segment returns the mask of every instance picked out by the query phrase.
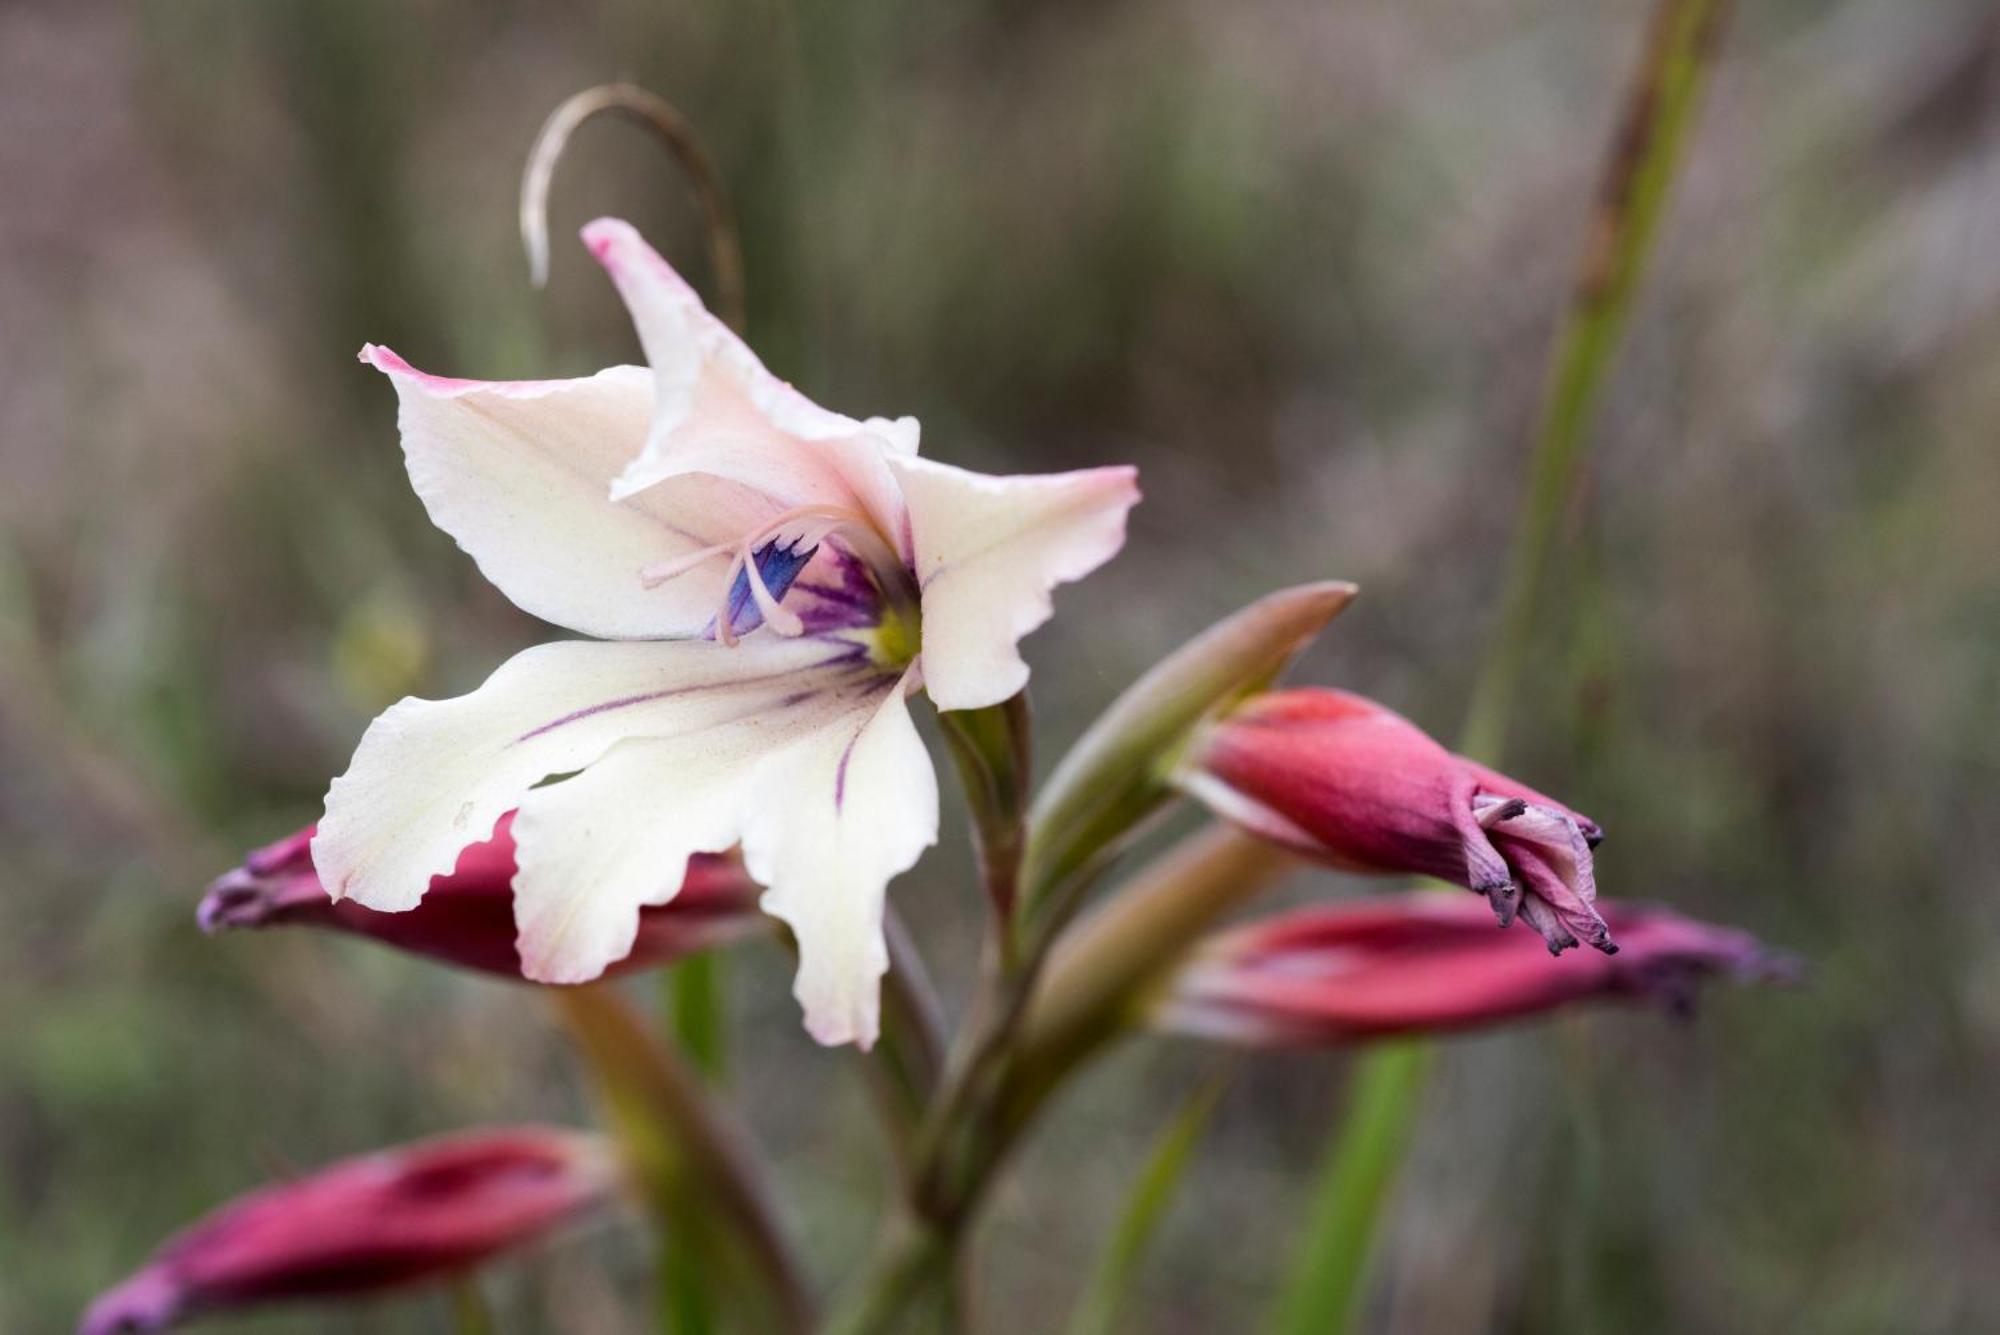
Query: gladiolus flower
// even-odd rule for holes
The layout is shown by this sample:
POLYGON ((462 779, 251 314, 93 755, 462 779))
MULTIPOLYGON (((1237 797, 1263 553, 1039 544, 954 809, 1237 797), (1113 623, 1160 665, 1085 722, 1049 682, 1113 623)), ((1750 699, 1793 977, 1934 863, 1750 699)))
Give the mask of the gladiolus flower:
MULTIPOLYGON (((422 903, 407 913, 380 913, 349 900, 332 900, 321 881, 311 855, 312 826, 248 854, 243 864, 211 883, 196 912, 203 931, 299 925, 327 928, 367 937, 403 950, 478 971, 520 980, 522 974, 514 924, 512 883, 516 868, 511 812, 500 820, 491 838, 464 848, 452 872, 435 877, 422 903)), ((745 938, 768 921, 755 908, 756 889, 735 857, 700 854, 691 858, 679 893, 668 904, 643 908, 631 952, 605 969, 608 976, 656 966, 745 938)))
POLYGON ((1421 874, 1468 887, 1487 898, 1503 927, 1519 915, 1538 931, 1553 954, 1585 941, 1604 952, 1616 951, 1608 926, 1597 912, 1592 850, 1602 837, 1598 825, 1541 793, 1446 749, 1407 719, 1364 697, 1332 689, 1299 687, 1256 697, 1211 728, 1195 748, 1179 782, 1219 815, 1321 862, 1356 872, 1421 874))
POLYGON ((852 419, 819 407, 770 373, 627 224, 601 219, 583 235, 626 299, 650 364, 568 381, 481 382, 425 375, 383 347, 361 353, 393 381, 410 478, 432 517, 524 611, 608 643, 561 642, 526 650, 457 700, 399 702, 369 727, 346 774, 333 783, 311 852, 330 893, 379 911, 412 910, 473 834, 516 807, 514 902, 523 972, 542 982, 587 981, 630 952, 641 909, 673 898, 691 855, 739 846, 766 910, 790 925, 801 952, 795 992, 819 1041, 871 1043, 877 1031, 886 885, 937 839, 936 774, 904 702, 919 687, 943 710, 990 707, 1019 691, 1029 675, 1017 642, 1051 615, 1051 589, 1089 573, 1118 551, 1137 492, 1132 469, 1108 468, 1046 476, 993 478, 918 458, 915 420, 852 419))
POLYGON ((1623 948, 1617 955, 1591 954, 1554 958, 1517 933, 1496 932, 1488 915, 1473 901, 1424 894, 1411 894, 1289 912, 1222 933, 1205 945, 1177 977, 1154 1019, 1158 1026, 1175 1031, 1257 1045, 1295 1046, 1345 1042, 1402 1033, 1468 1029, 1599 999, 1654 1000, 1684 1013, 1691 1005, 1697 983, 1714 975, 1749 981, 1786 981, 1794 971, 1791 963, 1745 934, 1646 906, 1605 906, 1623 948))
POLYGON ((469 1132, 342 1161, 297 1180, 266 1187, 218 1209, 163 1245, 142 1269, 94 1302, 80 1323, 80 1335, 160 1331, 197 1314, 287 1300, 355 1295, 449 1278, 503 1253, 531 1244, 611 1199, 619 1180, 615 1157, 593 1137, 548 1128, 527 1127, 469 1132))

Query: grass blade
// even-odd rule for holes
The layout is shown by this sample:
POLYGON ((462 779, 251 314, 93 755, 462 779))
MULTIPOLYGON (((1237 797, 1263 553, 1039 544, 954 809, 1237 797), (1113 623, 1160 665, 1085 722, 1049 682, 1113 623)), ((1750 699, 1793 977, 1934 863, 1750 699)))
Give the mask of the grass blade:
POLYGON ((1158 1227, 1168 1212, 1187 1167, 1226 1085, 1226 1077, 1218 1077, 1194 1093, 1158 1137, 1129 1195, 1116 1228, 1106 1244, 1068 1328, 1068 1335, 1114 1335, 1141 1266, 1158 1227))
MULTIPOLYGON (((1588 245, 1555 352, 1502 605, 1499 634, 1476 686, 1460 749, 1495 764, 1505 746, 1509 705, 1519 687, 1535 631, 1538 603, 1582 457, 1584 437, 1625 329, 1727 20, 1729 0, 1659 0, 1600 184, 1588 245)), ((1372 1246, 1421 1107, 1431 1054, 1420 1042, 1378 1050, 1364 1058, 1356 1071, 1347 1116, 1335 1133, 1314 1191, 1306 1229, 1270 1328, 1279 1335, 1341 1335, 1353 1327, 1372 1246)))

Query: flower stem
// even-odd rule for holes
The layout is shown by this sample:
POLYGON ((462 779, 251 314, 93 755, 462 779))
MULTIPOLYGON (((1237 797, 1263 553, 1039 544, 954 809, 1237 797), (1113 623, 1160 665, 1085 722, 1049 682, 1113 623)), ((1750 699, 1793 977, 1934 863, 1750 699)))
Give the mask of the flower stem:
MULTIPOLYGON (((1523 679, 1549 568, 1580 469, 1585 435, 1624 331, 1723 33, 1730 0, 1657 0, 1643 55, 1628 88, 1624 112, 1601 177, 1589 239, 1555 352, 1504 594, 1498 634, 1475 688, 1460 749, 1486 763, 1497 763, 1505 746, 1509 709, 1523 679)), ((1366 1055, 1356 1069, 1347 1117, 1331 1142, 1290 1280, 1280 1300, 1273 1329, 1283 1335, 1340 1335, 1354 1324, 1371 1248, 1417 1119, 1431 1060, 1426 1044, 1403 1044, 1366 1055)))
POLYGON ((993 707, 940 713, 939 718, 965 792, 979 864, 981 882, 992 913, 989 937, 1000 971, 1011 976, 1018 967, 1017 905, 1024 848, 1031 764, 1031 715, 1024 691, 993 707))
POLYGON ((1300 1248, 1294 1262, 1293 1281, 1285 1293, 1272 1326, 1277 1335, 1319 1335, 1346 1328, 1355 1309, 1373 1237, 1414 1130, 1432 1055, 1430 1044, 1407 1041, 1372 1051, 1359 1065, 1353 1077, 1348 1113, 1330 1144, 1300 1248))
POLYGON ((957 1249, 953 1238, 901 1212, 886 1229, 875 1256, 847 1302, 837 1308, 820 1331, 820 1335, 884 1335, 904 1329, 953 1329, 954 1304, 949 1293, 957 1249))
POLYGON ((650 128, 674 156, 693 187, 704 216, 719 314, 739 334, 745 329, 746 313, 741 243, 722 180, 687 120, 670 102, 643 88, 627 84, 608 84, 587 89, 566 100, 547 119, 537 137, 523 175, 520 202, 520 225, 533 283, 538 288, 546 282, 548 263, 547 201, 554 171, 574 133, 587 121, 599 115, 617 113, 650 128))
POLYGON ((491 1308, 474 1275, 467 1274, 453 1283, 449 1291, 452 1335, 496 1335, 497 1327, 491 1308))
POLYGON ((548 989, 593 1076, 649 1208, 670 1241, 716 1249, 702 1255, 722 1261, 740 1296, 754 1296, 766 1330, 802 1333, 810 1328, 813 1304, 803 1268, 782 1226, 761 1164, 739 1122, 728 1116, 693 1072, 669 1048, 653 1040, 631 1006, 608 984, 548 989))
POLYGON ((724 962, 719 952, 709 951, 686 957, 664 973, 668 1007, 676 1040, 700 1074, 711 1082, 719 1079, 724 1071, 726 1055, 722 991, 724 962))
POLYGON ((1534 635, 1538 604, 1579 470, 1584 438, 1625 330, 1701 100, 1702 92, 1717 55, 1730 7, 1729 0, 1658 0, 1641 60, 1628 87, 1626 106, 1601 176, 1587 243, 1551 366, 1520 524, 1510 557, 1498 633, 1475 689, 1462 742, 1462 750, 1491 764, 1504 747, 1509 704, 1519 688, 1534 635))
POLYGON ((883 1022, 880 1039, 863 1066, 893 1151, 907 1183, 913 1175, 914 1142, 944 1069, 945 1024, 942 1007, 924 963, 899 915, 890 906, 884 924, 890 964, 882 989, 883 1022))
POLYGON ((1193 1094, 1158 1137, 1129 1194, 1126 1205, 1068 1326, 1068 1335, 1114 1335, 1120 1329, 1141 1263, 1172 1201, 1228 1082, 1226 1074, 1210 1079, 1193 1094))

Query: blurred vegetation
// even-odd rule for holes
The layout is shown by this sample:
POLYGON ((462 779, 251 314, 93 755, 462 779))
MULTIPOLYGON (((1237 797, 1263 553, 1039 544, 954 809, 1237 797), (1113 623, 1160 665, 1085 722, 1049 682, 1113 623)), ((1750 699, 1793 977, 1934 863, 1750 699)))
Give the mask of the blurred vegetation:
MULTIPOLYGON (((696 211, 637 131, 593 126, 558 175, 552 287, 530 291, 513 228, 516 173, 542 115, 579 86, 626 76, 674 99, 706 136, 743 218, 753 340, 777 370, 840 409, 920 415, 934 455, 1009 471, 1137 460, 1148 494, 1121 560, 1070 592, 1031 649, 1048 759, 1121 683, 1187 634, 1277 583, 1341 575, 1366 591, 1308 667, 1450 732, 1490 634, 1527 439, 1609 123, 1647 16, 1644 0, 1097 0, 1093 2, 348 0, 10 0, 0 18, 0 858, 0 1330, 53 1331, 182 1221, 271 1173, 465 1122, 585 1116, 572 1066, 536 997, 318 937, 200 938, 193 898, 239 851, 308 821, 369 716, 401 693, 454 693, 546 631, 510 608, 428 522, 402 476, 389 392, 352 357, 370 339, 448 374, 568 374, 639 356, 618 301, 569 234, 596 213, 630 216, 702 281, 696 211)), ((1371 1298, 1371 1328, 1393 1332, 1948 1332, 2000 1328, 2000 1143, 1989 1123, 2000 1098, 2000 449, 2000 13, 1976 0, 1743 0, 1594 440, 1589 484, 1515 713, 1514 771, 1601 820, 1606 891, 1742 924, 1814 961, 1812 986, 1789 995, 1718 995, 1693 1027, 1616 1014, 1450 1045, 1371 1298)), ((1320 1054, 1246 1064, 1230 1089, 1129 1313, 1148 1332, 1242 1329, 1281 1267, 1346 1063, 1320 1054)), ((1111 1061, 1060 1106, 986 1229, 987 1291, 1023 1330, 1057 1329, 1155 1136, 1219 1058, 1194 1046, 1142 1044, 1111 1061)), ((800 1034, 781 958, 749 953, 728 968, 737 1101, 772 1152, 816 1265, 851 1265, 888 1173, 849 1063, 800 1034)), ((494 1277, 508 1332, 634 1330, 642 1245, 615 1228, 494 1277)), ((962 841, 949 841, 895 889, 943 980, 966 977, 976 925, 962 841)), ((444 1301, 420 1297, 370 1310, 367 1330, 439 1330, 444 1301)), ((351 1331, 353 1313, 300 1311, 242 1323, 243 1331, 351 1331)), ((1354 889, 1311 876, 1292 895, 1354 889)))

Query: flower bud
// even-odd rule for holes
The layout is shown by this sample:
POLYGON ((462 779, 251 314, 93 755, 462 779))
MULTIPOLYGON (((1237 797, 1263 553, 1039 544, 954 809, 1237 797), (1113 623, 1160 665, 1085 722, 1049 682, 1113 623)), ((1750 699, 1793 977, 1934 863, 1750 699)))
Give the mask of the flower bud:
MULTIPOLYGON (((511 812, 499 820, 490 839, 466 847, 452 873, 437 876, 420 904, 406 912, 381 912, 329 896, 315 870, 310 849, 312 826, 248 854, 243 864, 212 883, 198 907, 197 921, 210 934, 231 928, 308 925, 363 935, 400 949, 486 973, 521 979, 513 909, 514 848, 511 812)), ((756 907, 757 890, 734 855, 695 855, 679 893, 665 905, 643 908, 632 952, 607 970, 607 976, 662 964, 739 939, 770 925, 756 907)))
POLYGON ((1660 1001, 1676 1012, 1690 1011, 1698 982, 1716 974, 1748 981, 1789 981, 1797 966, 1744 933, 1695 921, 1658 908, 1625 905, 1605 906, 1623 948, 1619 953, 1553 958, 1517 933, 1496 932, 1489 917, 1473 902, 1423 893, 1300 910, 1257 921, 1213 937, 1179 974, 1153 1016, 1154 1025, 1173 1031, 1261 1046, 1304 1046, 1337 1043, 1404 1033, 1460 1030, 1549 1011, 1574 1002, 1618 998, 1660 1001))
POLYGON ((1448 750, 1403 717, 1359 695, 1323 688, 1299 688, 1261 695, 1213 726, 1198 745, 1178 781, 1219 815, 1316 860, 1352 871, 1421 874, 1468 887, 1487 898, 1503 927, 1519 916, 1538 931, 1553 954, 1584 941, 1605 952, 1616 951, 1607 925, 1596 910, 1592 850, 1602 836, 1596 824, 1544 795, 1448 750))
POLYGON ((194 1315, 292 1299, 356 1295, 452 1277, 501 1253, 530 1244, 612 1198, 619 1179, 615 1156, 594 1137, 549 1128, 525 1127, 468 1132, 339 1162, 295 1181, 271 1185, 229 1203, 163 1244, 145 1266, 93 1303, 80 1324, 79 1335, 161 1331, 194 1315))

